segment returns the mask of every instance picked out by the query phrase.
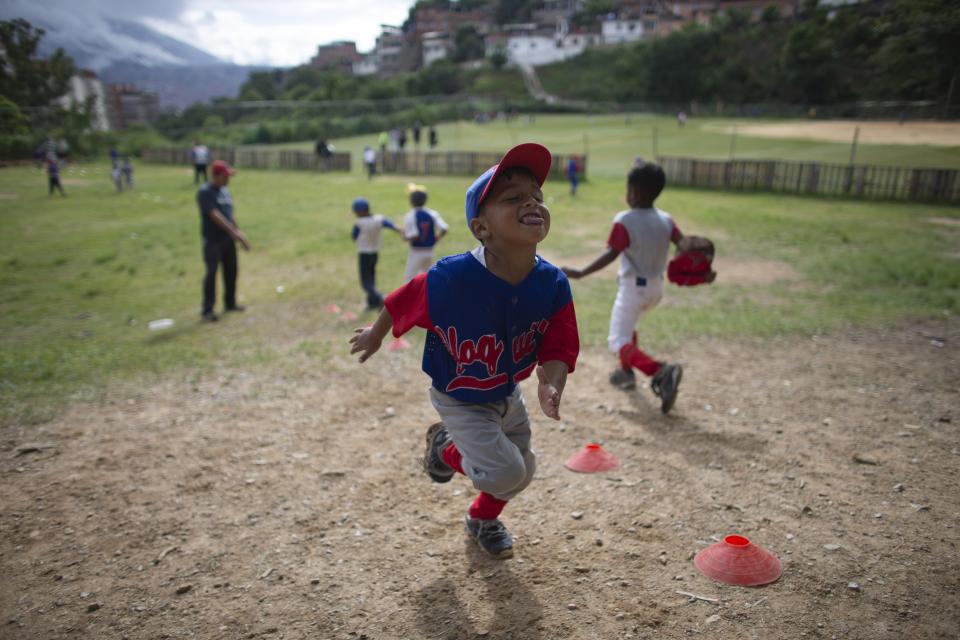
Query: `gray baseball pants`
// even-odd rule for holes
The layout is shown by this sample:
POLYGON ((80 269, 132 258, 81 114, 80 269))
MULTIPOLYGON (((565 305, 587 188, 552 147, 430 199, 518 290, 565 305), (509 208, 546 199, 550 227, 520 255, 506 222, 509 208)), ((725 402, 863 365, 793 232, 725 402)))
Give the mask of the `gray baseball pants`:
POLYGON ((451 438, 462 456, 462 468, 477 489, 505 501, 512 499, 530 484, 536 469, 535 453, 530 447, 531 433, 530 424, 522 394, 518 386, 508 398, 494 402, 478 404, 460 401, 431 387, 430 398, 451 438))

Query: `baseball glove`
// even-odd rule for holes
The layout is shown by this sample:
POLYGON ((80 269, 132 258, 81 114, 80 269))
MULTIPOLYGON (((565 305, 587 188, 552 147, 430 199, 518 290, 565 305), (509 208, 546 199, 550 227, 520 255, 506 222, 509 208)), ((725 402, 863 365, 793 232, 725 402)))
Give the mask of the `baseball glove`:
POLYGON ((696 236, 684 236, 677 245, 676 256, 668 263, 667 276, 669 281, 679 286, 692 286, 710 283, 716 279, 716 273, 712 268, 715 251, 713 243, 707 238, 696 236))

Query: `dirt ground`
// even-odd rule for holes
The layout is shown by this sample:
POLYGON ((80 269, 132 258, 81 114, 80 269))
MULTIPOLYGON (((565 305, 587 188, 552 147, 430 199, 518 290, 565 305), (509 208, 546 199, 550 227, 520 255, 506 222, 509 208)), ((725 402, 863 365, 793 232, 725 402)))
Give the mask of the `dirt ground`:
MULTIPOLYGON (((795 122, 778 124, 762 124, 736 125, 737 134, 759 137, 805 139, 847 143, 852 141, 855 128, 860 127, 859 142, 863 144, 890 144, 952 146, 960 146, 960 124, 945 122, 907 122, 902 125, 895 121, 861 121, 840 120, 830 121, 795 122)), ((730 133, 732 127, 717 127, 716 130, 730 133)))
POLYGON ((50 424, 0 430, 0 637, 23 639, 106 638, 530 638, 956 638, 960 627, 960 561, 958 557, 960 320, 772 341, 695 340, 671 355, 687 368, 677 406, 669 416, 661 416, 648 389, 620 392, 605 382, 613 359, 601 350, 586 350, 564 396, 562 423, 549 421, 530 403, 540 470, 532 486, 508 506, 503 519, 516 537, 516 555, 511 561, 488 560, 462 532, 461 519, 473 492, 464 479, 433 485, 418 469, 424 429, 434 418, 416 351, 382 352, 362 367, 340 354, 327 362, 306 357, 269 370, 225 370, 199 380, 185 376, 72 406, 50 424), (779 581, 764 588, 742 588, 715 583, 694 570, 693 553, 734 531, 779 555, 785 568, 779 581), (599 441, 623 463, 615 472, 580 476, 563 468, 564 460, 589 441, 599 441), (717 600, 695 600, 679 591, 717 600))

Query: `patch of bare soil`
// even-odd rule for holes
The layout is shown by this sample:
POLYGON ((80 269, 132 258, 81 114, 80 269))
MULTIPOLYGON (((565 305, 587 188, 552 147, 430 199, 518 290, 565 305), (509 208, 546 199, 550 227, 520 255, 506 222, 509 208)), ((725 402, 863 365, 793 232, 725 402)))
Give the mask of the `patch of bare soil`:
POLYGON ((948 322, 763 342, 698 340, 667 356, 686 365, 681 394, 673 413, 663 417, 649 390, 618 392, 605 381, 613 358, 600 350, 586 351, 568 384, 559 424, 542 417, 532 383, 525 383, 539 462, 536 480, 503 514, 517 539, 514 560, 488 560, 462 532, 462 517, 474 491, 463 478, 433 485, 417 467, 424 429, 435 419, 416 351, 382 352, 362 367, 347 359, 292 361, 275 370, 229 371, 198 381, 170 380, 93 404, 76 404, 48 425, 0 430, 0 637, 24 639, 109 638, 688 638, 955 638, 960 622, 958 379, 960 375, 960 322, 948 322), (785 566, 780 581, 760 589, 717 584, 696 572, 691 557, 711 542, 736 531, 777 554, 785 566), (616 472, 580 476, 563 468, 564 460, 589 441, 599 441, 623 463, 616 472), (717 600, 692 600, 681 591, 717 600))
MULTIPOLYGON (((736 125, 737 134, 758 137, 820 140, 825 141, 851 143, 856 128, 860 127, 859 144, 892 144, 946 146, 960 146, 960 124, 945 122, 907 122, 902 125, 895 121, 838 121, 818 121, 765 124, 736 125)), ((732 126, 717 126, 710 129, 727 133, 731 132, 732 126)))
POLYGON ((714 268, 724 283, 731 283, 741 285, 763 285, 786 281, 799 281, 803 279, 802 275, 798 272, 788 263, 770 260, 731 260, 718 256, 715 261, 714 268))
POLYGON ((933 224, 949 227, 953 228, 960 227, 960 218, 938 217, 930 217, 926 220, 933 224))

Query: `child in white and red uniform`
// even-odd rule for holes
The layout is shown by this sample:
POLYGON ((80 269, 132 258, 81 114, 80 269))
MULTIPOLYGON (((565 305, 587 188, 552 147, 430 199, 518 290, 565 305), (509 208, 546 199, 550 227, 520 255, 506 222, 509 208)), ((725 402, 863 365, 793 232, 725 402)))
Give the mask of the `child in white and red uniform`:
POLYGON ((466 531, 490 554, 501 559, 512 555, 514 541, 498 517, 508 501, 529 485, 536 467, 528 415, 517 383, 537 371, 539 404, 547 416, 559 420, 559 404, 568 373, 573 371, 579 350, 579 341, 569 281, 559 269, 536 255, 537 244, 545 238, 550 228, 550 212, 544 204, 541 186, 549 172, 552 157, 542 145, 526 143, 509 150, 500 163, 483 173, 467 190, 465 207, 468 226, 481 245, 472 251, 443 259, 387 297, 385 307, 372 327, 357 330, 350 353, 360 353, 361 363, 374 354, 390 329, 397 338, 415 326, 427 329, 422 368, 432 378, 431 400, 443 420, 427 429, 424 470, 436 482, 448 482, 456 472, 468 476, 480 493, 470 506, 465 523, 466 531))
POLYGON ((653 203, 663 190, 666 181, 664 172, 658 165, 639 160, 628 174, 626 200, 631 208, 615 215, 606 250, 584 269, 562 268, 569 278, 579 279, 603 268, 620 256, 620 268, 618 274, 618 291, 611 313, 608 343, 610 350, 619 356, 620 366, 610 375, 610 383, 622 389, 634 389, 636 384, 633 368, 652 378, 651 389, 661 400, 661 411, 667 413, 675 402, 683 371, 680 365, 657 361, 637 347, 635 327, 640 318, 659 303, 663 294, 664 275, 671 242, 680 243, 684 237, 669 214, 656 208, 653 203))

